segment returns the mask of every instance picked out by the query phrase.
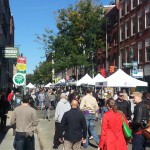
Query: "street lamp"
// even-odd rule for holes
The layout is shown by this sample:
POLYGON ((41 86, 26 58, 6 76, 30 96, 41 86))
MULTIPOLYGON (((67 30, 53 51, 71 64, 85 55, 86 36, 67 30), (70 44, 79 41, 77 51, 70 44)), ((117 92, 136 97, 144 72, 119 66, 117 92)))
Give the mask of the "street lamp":
POLYGON ((108 73, 108 49, 107 36, 107 17, 106 20, 106 63, 105 61, 106 65, 106 73, 108 73))

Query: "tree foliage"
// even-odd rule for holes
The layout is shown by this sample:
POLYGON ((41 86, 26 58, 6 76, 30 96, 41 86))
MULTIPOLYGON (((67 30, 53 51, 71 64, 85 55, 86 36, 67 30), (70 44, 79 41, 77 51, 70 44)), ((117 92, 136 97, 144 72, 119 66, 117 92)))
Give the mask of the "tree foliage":
POLYGON ((52 52, 53 54, 54 65, 50 62, 43 62, 35 71, 35 76, 40 80, 44 80, 48 81, 48 79, 45 75, 52 76, 51 73, 50 69, 55 68, 55 72, 58 72, 62 70, 68 69, 72 67, 75 67, 83 65, 85 67, 90 67, 93 61, 94 56, 95 56, 97 51, 99 48, 103 48, 104 46, 103 38, 105 33, 103 29, 105 26, 104 13, 102 5, 101 5, 93 0, 80 0, 79 2, 74 5, 75 6, 71 5, 67 8, 65 9, 58 10, 57 15, 57 24, 58 32, 55 36, 54 33, 50 30, 46 30, 46 31, 43 35, 39 36, 37 36, 38 41, 42 42, 46 55, 50 55, 52 52), (49 70, 49 73, 46 71, 49 70))

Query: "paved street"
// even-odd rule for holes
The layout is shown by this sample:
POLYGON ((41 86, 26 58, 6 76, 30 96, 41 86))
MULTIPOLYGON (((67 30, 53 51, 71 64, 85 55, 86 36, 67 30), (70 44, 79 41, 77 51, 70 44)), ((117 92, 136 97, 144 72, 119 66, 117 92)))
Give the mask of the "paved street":
MULTIPOLYGON (((54 123, 55 125, 54 118, 54 111, 52 111, 51 116, 51 121, 49 121, 45 119, 43 119, 43 112, 41 111, 37 111, 37 115, 39 119, 39 124, 36 131, 35 136, 35 143, 36 147, 35 150, 53 150, 52 148, 53 144, 54 128, 54 123)), ((9 112, 8 117, 9 117, 7 123, 7 127, 5 131, 5 132, 0 134, 0 150, 13 150, 13 140, 14 138, 13 133, 13 129, 9 127, 9 123, 11 114, 11 112, 9 112)), ((97 149, 95 144, 93 140, 90 140, 91 143, 88 149, 86 150, 95 150, 97 149)), ((100 129, 99 123, 100 125, 100 121, 99 121, 94 125, 96 125, 95 128, 97 132, 98 134, 100 129)), ((63 146, 61 144, 58 150, 63 150, 63 146)), ((131 145, 129 145, 129 150, 131 150, 131 145)), ((148 150, 150 150, 150 148, 145 149, 148 150)))

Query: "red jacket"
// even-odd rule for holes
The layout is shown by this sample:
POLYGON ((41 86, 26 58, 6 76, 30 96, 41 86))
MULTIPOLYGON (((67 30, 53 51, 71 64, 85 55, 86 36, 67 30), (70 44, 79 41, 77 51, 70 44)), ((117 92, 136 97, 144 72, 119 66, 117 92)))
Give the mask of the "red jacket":
POLYGON ((106 112, 103 117, 101 131, 101 135, 99 145, 99 147, 103 149, 104 150, 128 150, 126 141, 123 134, 122 127, 123 120, 122 119, 122 115, 118 112, 116 112, 116 113, 111 110, 107 112, 106 112))
POLYGON ((8 101, 11 101, 13 98, 14 94, 13 93, 9 93, 8 97, 7 98, 8 101))

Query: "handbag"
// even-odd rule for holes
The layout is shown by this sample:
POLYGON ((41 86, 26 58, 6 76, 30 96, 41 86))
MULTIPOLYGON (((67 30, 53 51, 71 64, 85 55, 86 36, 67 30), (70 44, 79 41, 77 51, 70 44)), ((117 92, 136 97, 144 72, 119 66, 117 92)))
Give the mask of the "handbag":
POLYGON ((150 140, 150 121, 149 121, 146 128, 142 129, 141 131, 143 136, 148 140, 150 140))
POLYGON ((130 140, 132 136, 132 134, 131 130, 127 124, 126 123, 124 119, 124 117, 121 111, 122 120, 123 122, 122 127, 125 139, 128 140, 130 140))
POLYGON ((125 122, 124 120, 123 122, 123 131, 124 135, 127 140, 131 139, 132 135, 132 133, 129 127, 125 122))

